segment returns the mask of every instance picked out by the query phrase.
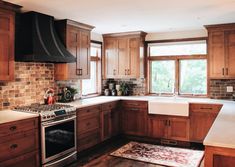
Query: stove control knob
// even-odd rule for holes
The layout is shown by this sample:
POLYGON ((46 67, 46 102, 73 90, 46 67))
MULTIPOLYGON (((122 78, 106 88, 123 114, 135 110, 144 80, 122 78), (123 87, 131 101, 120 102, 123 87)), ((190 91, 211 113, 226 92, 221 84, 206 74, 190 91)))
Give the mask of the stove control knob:
POLYGON ((52 116, 48 115, 47 114, 47 118, 50 118, 52 116))
POLYGON ((46 116, 45 115, 41 118, 46 119, 46 116))
POLYGON ((52 118, 56 117, 54 116, 56 115, 51 115, 52 118))

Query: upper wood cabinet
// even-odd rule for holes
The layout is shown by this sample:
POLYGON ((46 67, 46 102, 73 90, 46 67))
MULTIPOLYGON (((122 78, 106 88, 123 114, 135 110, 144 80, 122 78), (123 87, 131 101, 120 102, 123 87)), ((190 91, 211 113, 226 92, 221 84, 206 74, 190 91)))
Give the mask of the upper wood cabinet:
POLYGON ((111 34, 105 34, 103 35, 104 39, 104 49, 105 53, 104 58, 104 77, 107 78, 133 78, 144 77, 144 42, 146 34, 145 32, 138 32, 121 33, 111 34))
POLYGON ((89 79, 90 77, 90 34, 91 30, 95 27, 92 26, 76 22, 69 20, 58 20, 60 21, 56 21, 56 28, 58 32, 59 35, 64 43, 64 44, 70 53, 75 56, 77 61, 76 63, 56 64, 55 65, 55 79, 58 80, 80 79, 89 79))
POLYGON ((209 73, 209 77, 212 79, 224 79, 235 78, 235 24, 225 24, 221 25, 217 25, 207 26, 206 27, 208 31, 208 49, 209 57, 208 55, 209 73))
POLYGON ((14 5, 6 2, 0 1, 0 81, 9 81, 14 79, 14 51, 15 33, 15 11, 19 10, 20 6, 14 5))

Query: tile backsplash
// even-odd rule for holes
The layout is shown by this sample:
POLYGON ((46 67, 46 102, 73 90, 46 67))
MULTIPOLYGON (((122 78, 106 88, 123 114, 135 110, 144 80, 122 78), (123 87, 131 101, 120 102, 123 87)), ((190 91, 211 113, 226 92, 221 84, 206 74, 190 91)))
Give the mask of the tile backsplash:
POLYGON ((234 91, 232 92, 227 92, 227 86, 232 86, 234 90, 235 89, 235 80, 228 79, 222 80, 210 80, 209 86, 210 92, 210 98, 215 99, 227 99, 231 100, 233 99, 234 101, 235 97, 233 96, 235 93, 234 91))
POLYGON ((54 63, 37 63, 31 62, 27 63, 23 62, 15 62, 15 80, 8 82, 0 82, 0 110, 12 108, 19 105, 28 105, 34 103, 43 103, 44 101, 43 97, 46 90, 51 87, 55 89, 56 94, 59 92, 61 87, 68 86, 72 86, 78 88, 78 81, 54 81, 54 63))

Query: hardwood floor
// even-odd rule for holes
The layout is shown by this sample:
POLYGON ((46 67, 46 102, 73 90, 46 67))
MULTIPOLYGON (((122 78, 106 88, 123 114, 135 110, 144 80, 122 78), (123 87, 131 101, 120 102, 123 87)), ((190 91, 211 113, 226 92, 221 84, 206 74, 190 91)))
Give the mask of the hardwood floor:
MULTIPOLYGON (((162 166, 149 163, 132 160, 111 156, 109 154, 129 142, 129 140, 123 139, 119 139, 109 143, 109 142, 103 145, 98 148, 95 148, 82 155, 79 155, 78 162, 75 163, 67 167, 164 167, 162 166)), ((201 163, 202 164, 198 167, 204 167, 204 159, 201 163)))

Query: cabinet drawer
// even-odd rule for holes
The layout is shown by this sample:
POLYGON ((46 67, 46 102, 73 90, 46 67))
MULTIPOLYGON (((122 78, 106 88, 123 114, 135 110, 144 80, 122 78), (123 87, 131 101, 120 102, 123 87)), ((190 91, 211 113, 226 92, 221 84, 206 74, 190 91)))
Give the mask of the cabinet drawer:
POLYGON ((101 105, 97 105, 97 106, 88 107, 80 109, 77 111, 77 116, 79 117, 83 117, 89 116, 93 115, 91 116, 99 115, 99 113, 101 110, 101 105))
POLYGON ((194 103, 190 104, 190 112, 200 112, 213 113, 217 113, 221 110, 222 106, 222 104, 201 104, 194 103))
POLYGON ((111 110, 117 107, 118 102, 109 102, 111 103, 102 104, 102 111, 105 110, 111 110))
POLYGON ((34 119, 29 119, 25 120, 17 121, 0 125, 0 137, 1 137, 14 134, 20 132, 22 132, 37 128, 38 128, 38 118, 32 118, 34 119))
POLYGON ((20 155, 34 151, 38 149, 38 133, 34 130, 30 130, 30 131, 23 133, 25 134, 21 137, 13 140, 10 140, 6 142, 0 144, 0 161, 3 161, 9 159, 15 158, 16 156, 20 156, 20 155))
POLYGON ((0 162, 0 166, 3 167, 3 166, 6 167, 39 167, 40 163, 39 165, 39 155, 38 151, 33 151, 35 152, 31 152, 17 157, 13 159, 10 159, 6 161, 0 162))
POLYGON ((126 100, 128 101, 122 101, 122 106, 126 108, 137 108, 148 109, 148 103, 145 101, 136 101, 132 100, 134 101, 130 100, 126 100))
POLYGON ((80 134, 88 132, 88 131, 96 129, 100 127, 100 117, 99 115, 97 116, 92 117, 80 118, 76 119, 78 120, 77 123, 78 134, 80 134))
POLYGON ((78 150, 79 151, 81 151, 91 147, 99 143, 100 141, 100 133, 98 129, 95 130, 78 136, 77 142, 78 150))

